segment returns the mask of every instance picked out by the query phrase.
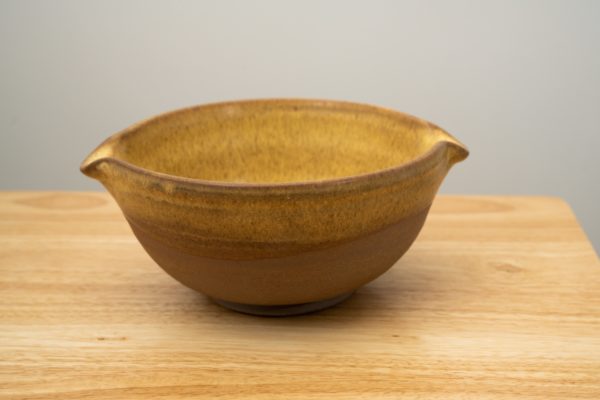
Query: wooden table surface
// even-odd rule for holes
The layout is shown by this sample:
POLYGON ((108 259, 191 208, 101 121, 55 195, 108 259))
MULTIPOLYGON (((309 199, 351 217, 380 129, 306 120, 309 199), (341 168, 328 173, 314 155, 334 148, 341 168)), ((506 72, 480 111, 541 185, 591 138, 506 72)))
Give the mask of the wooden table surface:
POLYGON ((530 197, 438 197, 423 230, 413 247, 390 271, 339 306, 313 315, 275 319, 248 316, 225 310, 171 279, 147 256, 130 231, 113 200, 102 193, 16 192, 0 194, 0 399, 176 399, 180 398, 259 399, 347 399, 351 398, 506 399, 510 398, 555 399, 577 398, 600 399, 600 263, 568 205, 558 198, 530 197))

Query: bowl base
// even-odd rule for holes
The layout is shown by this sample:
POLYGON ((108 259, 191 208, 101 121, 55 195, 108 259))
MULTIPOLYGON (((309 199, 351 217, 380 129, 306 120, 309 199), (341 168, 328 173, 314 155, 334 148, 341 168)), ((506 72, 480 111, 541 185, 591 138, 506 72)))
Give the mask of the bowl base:
POLYGON ((315 312, 334 306, 348 299, 354 292, 349 292, 329 299, 313 302, 288 305, 277 305, 271 306, 246 304, 231 302, 214 298, 211 300, 224 307, 239 312, 252 315, 274 317, 279 317, 299 315, 315 312))

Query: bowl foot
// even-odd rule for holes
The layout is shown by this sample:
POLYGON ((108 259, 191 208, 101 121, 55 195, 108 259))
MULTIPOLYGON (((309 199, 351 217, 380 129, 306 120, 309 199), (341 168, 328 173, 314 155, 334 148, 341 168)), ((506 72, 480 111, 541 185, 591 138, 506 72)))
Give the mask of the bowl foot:
POLYGON ((242 313, 261 316, 275 317, 292 316, 310 313, 322 310, 336 305, 348 299, 354 292, 350 292, 329 299, 313 302, 288 305, 276 305, 272 306, 243 304, 213 298, 212 300, 223 307, 242 313))

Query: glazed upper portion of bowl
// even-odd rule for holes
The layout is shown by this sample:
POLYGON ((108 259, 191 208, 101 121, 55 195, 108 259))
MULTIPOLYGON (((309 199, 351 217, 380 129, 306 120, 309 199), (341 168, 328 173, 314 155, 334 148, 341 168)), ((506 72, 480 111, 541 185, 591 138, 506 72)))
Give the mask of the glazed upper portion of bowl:
POLYGON ((180 113, 167 115, 149 124, 143 124, 125 134, 111 148, 111 156, 147 170, 175 176, 210 181, 260 184, 317 181, 355 176, 387 169, 413 161, 427 152, 438 142, 448 138, 444 133, 417 119, 346 104, 342 106, 338 103, 289 101, 271 102, 266 101, 226 104, 187 110, 180 113))
POLYGON ((444 142, 458 145, 455 150, 462 151, 462 146, 449 134, 425 121, 408 115, 376 107, 342 102, 299 100, 264 100, 215 104, 182 110, 141 123, 111 138, 88 157, 83 167, 97 159, 109 157, 149 171, 179 177, 212 182, 262 184, 311 182, 344 178, 368 174, 401 166, 413 162, 427 153, 436 145, 444 142))
POLYGON ((192 253, 210 256, 246 257, 287 254, 320 245, 324 246, 375 231, 428 208, 450 166, 468 156, 466 148, 449 134, 429 122, 401 113, 377 107, 344 102, 313 100, 254 100, 205 105, 168 113, 137 124, 109 138, 88 156, 80 168, 84 173, 101 181, 116 199, 130 222, 175 246, 192 253))

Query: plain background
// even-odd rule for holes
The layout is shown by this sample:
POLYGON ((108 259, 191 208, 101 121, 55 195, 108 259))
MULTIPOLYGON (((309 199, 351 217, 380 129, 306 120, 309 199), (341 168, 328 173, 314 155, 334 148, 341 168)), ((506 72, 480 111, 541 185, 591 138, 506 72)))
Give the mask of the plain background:
POLYGON ((100 185, 79 173, 78 165, 88 153, 107 136, 135 122, 161 112, 195 104, 244 98, 295 97, 338 99, 378 104, 421 116, 447 129, 470 147, 472 157, 452 170, 442 188, 443 193, 478 194, 520 194, 561 196, 569 202, 598 249, 600 244, 600 1, 265 1, 0 1, 0 189, 102 190, 100 185))

